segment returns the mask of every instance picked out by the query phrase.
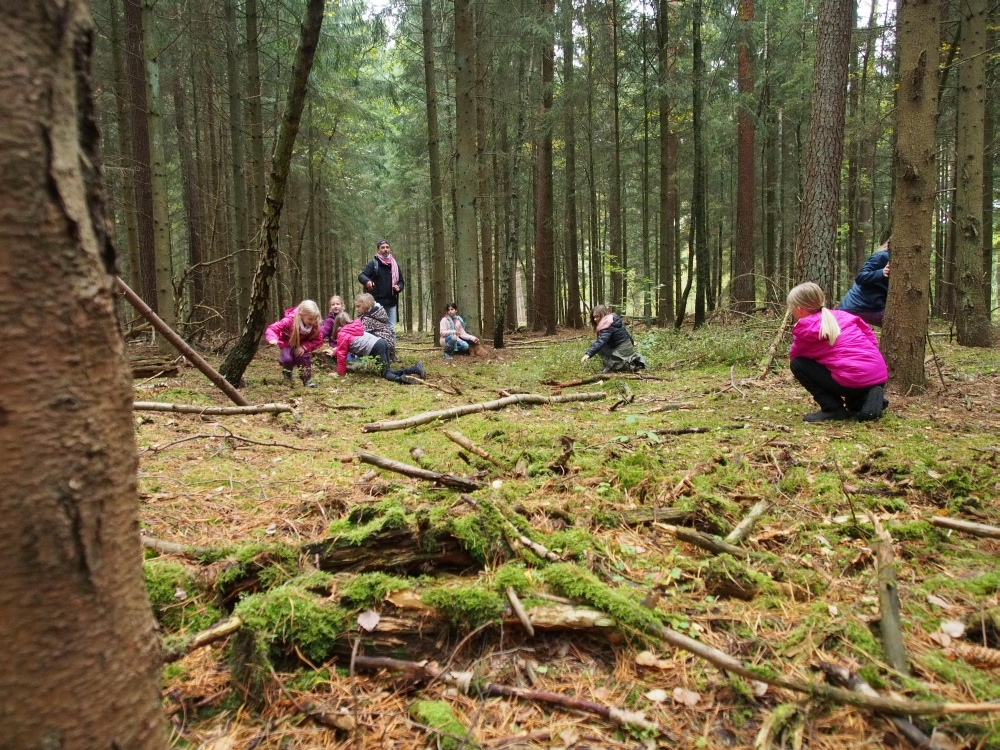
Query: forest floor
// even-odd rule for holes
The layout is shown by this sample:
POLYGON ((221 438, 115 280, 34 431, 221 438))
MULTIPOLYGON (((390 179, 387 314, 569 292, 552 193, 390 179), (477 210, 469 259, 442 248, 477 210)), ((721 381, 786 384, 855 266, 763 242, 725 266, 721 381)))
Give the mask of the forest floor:
MULTIPOLYGON (((788 374, 785 342, 768 379, 753 382, 778 323, 769 317, 743 327, 710 326, 695 333, 636 329, 636 341, 656 379, 622 379, 561 389, 563 394, 603 391, 605 400, 507 408, 399 431, 362 433, 361 425, 522 392, 551 395, 558 390, 543 382, 593 376, 599 363, 579 364, 590 337, 565 331, 552 341, 525 334, 490 359, 444 359, 427 342, 399 341, 402 362, 424 361, 428 382, 457 396, 423 385, 399 386, 362 372, 335 379, 331 367, 316 367, 317 390, 284 386, 272 350, 263 350, 248 371, 245 395, 252 403, 291 402, 299 415, 214 417, 135 412, 143 534, 190 546, 184 555, 145 554, 147 588, 168 647, 235 611, 244 621, 240 633, 165 666, 162 689, 174 747, 219 750, 262 748, 558 747, 573 748, 860 748, 909 746, 886 720, 872 714, 730 675, 641 631, 650 617, 766 672, 819 681, 814 665, 828 661, 858 672, 876 689, 916 700, 1000 701, 1000 664, 973 666, 955 655, 959 644, 1000 648, 1000 542, 941 530, 928 522, 939 515, 1000 526, 1000 350, 973 351, 934 337, 940 371, 929 363, 930 389, 921 395, 888 394, 891 407, 878 423, 803 424, 802 415, 816 408, 788 374), (874 518, 893 537, 910 678, 889 668, 881 646, 873 544, 874 518), (645 714, 662 732, 620 726, 591 714, 536 702, 480 695, 486 682, 543 690, 645 714), (418 446, 429 469, 482 482, 474 507, 455 491, 358 463, 357 449, 413 465, 418 446), (771 504, 743 544, 752 557, 715 556, 674 536, 675 525, 724 537, 762 499, 771 504), (388 656, 473 672, 468 695, 444 680, 429 681, 386 670, 350 669, 353 656, 388 656), (513 585, 538 628, 529 638, 508 606, 506 588, 513 585), (502 468, 463 452, 443 431, 456 430, 500 461, 502 468), (558 561, 544 560, 516 542, 521 535, 547 548, 558 561), (341 730, 316 722, 319 710, 341 730), (666 434, 690 426, 707 431, 666 434)), ((1000 716, 963 714, 913 719, 940 747, 1000 748, 1000 716)), ((136 382, 136 400, 222 405, 226 400, 195 369, 183 368, 179 377, 136 382)))

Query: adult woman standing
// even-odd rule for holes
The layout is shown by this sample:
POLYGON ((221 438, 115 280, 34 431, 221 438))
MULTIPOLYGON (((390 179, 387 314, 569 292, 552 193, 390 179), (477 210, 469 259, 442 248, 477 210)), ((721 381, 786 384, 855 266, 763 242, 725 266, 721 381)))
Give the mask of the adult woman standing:
POLYGON ((368 293, 372 295, 375 301, 385 308, 390 324, 394 327, 398 319, 397 308, 398 298, 404 287, 404 279, 400 268, 391 252, 390 243, 383 238, 377 241, 377 252, 374 258, 370 261, 359 275, 358 279, 368 293))

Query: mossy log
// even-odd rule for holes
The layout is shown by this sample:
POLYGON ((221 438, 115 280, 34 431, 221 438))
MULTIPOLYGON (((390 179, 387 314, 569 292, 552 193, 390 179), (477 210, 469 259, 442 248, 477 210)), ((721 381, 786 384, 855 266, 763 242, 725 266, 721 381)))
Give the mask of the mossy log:
POLYGON ((359 544, 345 538, 326 539, 304 545, 301 550, 312 559, 313 563, 323 571, 360 573, 374 571, 386 571, 398 573, 415 574, 444 571, 466 571, 481 568, 458 539, 445 532, 424 533, 417 529, 407 527, 383 529, 374 533, 359 544))

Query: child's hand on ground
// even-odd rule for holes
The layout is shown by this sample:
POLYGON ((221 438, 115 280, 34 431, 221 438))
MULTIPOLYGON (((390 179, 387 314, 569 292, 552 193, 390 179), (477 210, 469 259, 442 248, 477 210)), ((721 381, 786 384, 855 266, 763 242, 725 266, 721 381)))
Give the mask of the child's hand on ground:
POLYGON ((329 356, 333 356, 334 352, 333 348, 329 346, 326 347, 322 349, 322 354, 329 356))
POLYGON ((585 355, 587 354, 583 355, 580 361, 582 362, 580 363, 584 363, 589 360, 589 355, 585 355))
POLYGON ((293 349, 293 354, 296 356, 301 356, 304 352, 305 351, 303 347, 302 346, 298 346, 293 349))

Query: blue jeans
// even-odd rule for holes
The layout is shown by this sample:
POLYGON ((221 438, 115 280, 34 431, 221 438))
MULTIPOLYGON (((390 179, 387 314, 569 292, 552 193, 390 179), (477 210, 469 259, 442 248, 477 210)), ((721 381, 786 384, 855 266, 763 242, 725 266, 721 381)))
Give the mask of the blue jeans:
POLYGON ((459 353, 459 354, 468 352, 470 346, 469 342, 464 340, 454 334, 450 334, 445 338, 444 352, 448 354, 459 353))
POLYGON ((386 306, 385 308, 387 313, 389 324, 394 328, 397 323, 398 319, 398 306, 394 305, 390 307, 386 306))

